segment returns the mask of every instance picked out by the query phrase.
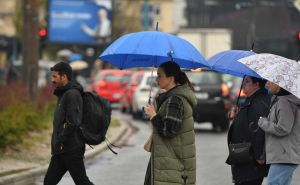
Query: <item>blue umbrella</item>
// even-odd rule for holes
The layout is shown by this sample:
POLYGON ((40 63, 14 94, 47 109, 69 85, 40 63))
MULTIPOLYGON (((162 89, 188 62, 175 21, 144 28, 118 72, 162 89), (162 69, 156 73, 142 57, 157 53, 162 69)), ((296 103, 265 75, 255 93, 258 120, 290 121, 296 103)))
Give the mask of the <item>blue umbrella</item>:
POLYGON ((244 77, 246 75, 261 78, 257 73, 250 68, 243 64, 237 61, 240 59, 249 56, 257 54, 251 51, 237 50, 227 50, 218 53, 211 57, 207 60, 211 68, 216 71, 236 76, 240 77, 244 77))
MULTIPOLYGON (((227 50, 218 53, 208 59, 208 62, 211 68, 216 71, 236 76, 240 77, 244 77, 243 78, 240 89, 242 89, 243 82, 244 82, 244 78, 246 75, 255 77, 259 78, 263 78, 250 68, 243 64, 238 61, 240 59, 249 56, 257 54, 251 51, 237 50, 227 50)), ((236 102, 236 106, 238 106, 239 98, 240 100, 240 95, 241 91, 239 91, 239 94, 236 102)))
POLYGON ((181 68, 185 68, 192 69, 203 67, 207 67, 208 63, 195 47, 187 41, 176 36, 170 34, 157 31, 144 31, 140 32, 128 34, 121 37, 112 43, 99 57, 100 60, 106 61, 121 69, 137 67, 158 67, 162 63, 169 61, 173 61, 177 63, 181 68))

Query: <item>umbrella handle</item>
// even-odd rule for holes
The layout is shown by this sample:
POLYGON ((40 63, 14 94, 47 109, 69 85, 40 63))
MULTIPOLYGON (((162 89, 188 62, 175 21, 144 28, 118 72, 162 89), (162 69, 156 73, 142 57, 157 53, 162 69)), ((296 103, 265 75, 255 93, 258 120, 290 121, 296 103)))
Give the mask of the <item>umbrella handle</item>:
MULTIPOLYGON (((143 118, 146 118, 147 116, 145 112, 145 108, 143 105, 142 110, 142 114, 143 118)), ((150 95, 148 101, 149 106, 151 104, 151 100, 152 98, 150 95)))
POLYGON ((251 46, 251 50, 249 51, 253 51, 254 49, 254 47, 255 43, 253 42, 251 46))
POLYGON ((238 107, 238 103, 240 98, 241 93, 243 84, 245 79, 245 75, 244 74, 243 78, 240 88, 238 97, 236 103, 237 108, 238 107))
POLYGON ((148 100, 148 104, 150 105, 152 101, 151 102, 152 97, 150 96, 148 100))
POLYGON ((153 77, 154 65, 153 66, 151 72, 151 77, 150 81, 151 80, 150 85, 149 98, 148 103, 149 105, 151 102, 151 98, 152 88, 153 84, 152 86, 153 81, 153 77), (149 102, 150 102, 150 103, 149 103, 149 102))
POLYGON ((296 59, 296 62, 299 62, 300 57, 300 53, 296 59))

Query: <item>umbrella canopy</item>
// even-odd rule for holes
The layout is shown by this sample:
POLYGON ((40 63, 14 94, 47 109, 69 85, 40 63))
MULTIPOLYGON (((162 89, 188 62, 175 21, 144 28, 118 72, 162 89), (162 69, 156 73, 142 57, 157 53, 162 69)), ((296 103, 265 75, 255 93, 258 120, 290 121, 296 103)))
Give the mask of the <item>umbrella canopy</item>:
POLYGON ((261 78, 257 73, 250 68, 243 64, 237 61, 240 59, 249 56, 257 54, 251 51, 237 50, 227 50, 218 53, 211 57, 207 60, 211 68, 216 71, 236 76, 240 77, 244 77, 246 75, 252 76, 256 77, 261 78))
POLYGON ((259 54, 247 57, 238 60, 243 64, 247 65, 247 66, 252 69, 258 74, 265 79, 274 83, 285 89, 299 98, 300 98, 300 64, 293 60, 288 59, 277 55, 269 54, 259 54))
POLYGON ((75 60, 77 61, 72 61, 70 64, 71 68, 73 69, 71 70, 77 71, 75 70, 79 71, 77 70, 82 70, 88 67, 88 63, 84 61, 80 60, 75 60))
POLYGON ((106 61, 121 69, 136 67, 158 67, 162 63, 169 61, 173 61, 177 63, 181 68, 185 68, 192 69, 203 67, 208 67, 208 63, 195 47, 187 41, 176 36, 170 34, 157 31, 143 31, 145 32, 140 32, 128 34, 121 37, 112 43, 99 57, 100 60, 106 61))

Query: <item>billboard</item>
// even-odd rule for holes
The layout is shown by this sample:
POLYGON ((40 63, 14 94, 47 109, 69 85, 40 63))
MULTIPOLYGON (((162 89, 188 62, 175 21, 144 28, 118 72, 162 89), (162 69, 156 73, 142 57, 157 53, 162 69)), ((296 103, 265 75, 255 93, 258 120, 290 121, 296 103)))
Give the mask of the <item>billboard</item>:
POLYGON ((48 38, 49 42, 53 43, 64 44, 80 44, 95 45, 102 44, 110 42, 111 32, 111 18, 112 4, 111 0, 49 0, 49 4, 48 31, 48 38))

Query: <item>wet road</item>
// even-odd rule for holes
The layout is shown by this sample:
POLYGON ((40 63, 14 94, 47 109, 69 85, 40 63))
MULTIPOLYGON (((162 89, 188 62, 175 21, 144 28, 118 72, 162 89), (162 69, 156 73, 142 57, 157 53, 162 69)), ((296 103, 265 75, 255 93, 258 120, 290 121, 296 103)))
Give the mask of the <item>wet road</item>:
MULTIPOLYGON (((129 137, 126 143, 122 148, 117 150, 119 154, 115 155, 108 150, 86 163, 87 173, 91 181, 96 185, 142 185, 144 181, 144 177, 150 154, 143 150, 143 145, 150 133, 149 125, 145 122, 137 121, 133 121, 129 115, 124 115, 114 111, 115 116, 128 121, 132 122, 132 126, 136 128, 134 134, 129 137)), ((202 125, 196 125, 195 129, 196 133, 197 159, 197 185, 232 185, 231 180, 230 167, 224 163, 228 154, 226 146, 226 133, 214 133, 210 131, 210 124, 206 124, 202 125)), ((69 174, 66 174, 58 185, 72 185, 74 184, 69 174)), ((300 184, 300 168, 298 168, 294 175, 293 184, 294 185, 300 184)), ((23 185, 42 185, 42 176, 33 182, 22 184, 23 185)))

